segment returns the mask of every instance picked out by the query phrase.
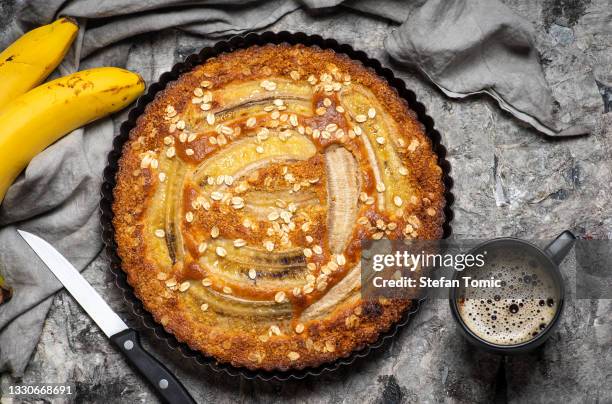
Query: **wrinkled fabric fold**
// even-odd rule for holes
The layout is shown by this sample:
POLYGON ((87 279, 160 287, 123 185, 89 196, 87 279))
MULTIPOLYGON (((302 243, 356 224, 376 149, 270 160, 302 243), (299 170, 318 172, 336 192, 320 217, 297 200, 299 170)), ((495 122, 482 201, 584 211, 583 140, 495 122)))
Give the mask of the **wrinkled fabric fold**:
POLYGON ((463 98, 471 95, 485 93, 494 98, 504 110, 548 136, 570 136, 590 133, 590 128, 579 126, 557 127, 553 114, 553 96, 543 73, 535 46, 534 30, 524 19, 515 14, 503 4, 488 0, 429 0, 413 11, 404 23, 386 38, 385 47, 391 57, 401 64, 418 70, 448 96, 454 98, 463 98))

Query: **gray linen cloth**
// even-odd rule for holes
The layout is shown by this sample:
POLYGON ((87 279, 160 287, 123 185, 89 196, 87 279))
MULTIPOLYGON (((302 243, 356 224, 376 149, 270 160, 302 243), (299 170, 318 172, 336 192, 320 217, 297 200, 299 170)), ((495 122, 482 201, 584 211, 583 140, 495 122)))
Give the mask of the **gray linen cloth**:
MULTIPOLYGON (((335 6, 347 7, 389 19, 401 25, 388 36, 385 46, 390 55, 399 62, 417 68, 451 98, 484 92, 492 95, 504 109, 548 135, 586 133, 586 128, 558 128, 554 126, 551 93, 543 76, 533 45, 533 31, 526 22, 496 0, 359 1, 323 0, 264 1, 234 0, 221 5, 218 1, 150 0, 125 2, 118 0, 22 0, 0 4, 0 8, 13 7, 17 18, 4 22, 0 13, 0 49, 4 48, 24 32, 36 26, 48 23, 61 14, 77 17, 82 27, 71 51, 59 69, 62 75, 93 65, 125 66, 125 54, 117 44, 143 40, 138 35, 170 28, 176 28, 211 38, 224 37, 246 31, 265 28, 287 14, 301 8, 316 9, 335 6)), ((37 156, 8 192, 0 208, 0 270, 14 289, 13 300, 0 307, 0 372, 9 371, 17 377, 22 374, 37 343, 54 293, 62 287, 14 231, 21 228, 42 236, 60 250, 77 268, 82 269, 98 255, 102 246, 97 212, 101 175, 114 133, 112 119, 109 118, 75 131, 37 156)), ((142 65, 141 70, 153 68, 142 65)))

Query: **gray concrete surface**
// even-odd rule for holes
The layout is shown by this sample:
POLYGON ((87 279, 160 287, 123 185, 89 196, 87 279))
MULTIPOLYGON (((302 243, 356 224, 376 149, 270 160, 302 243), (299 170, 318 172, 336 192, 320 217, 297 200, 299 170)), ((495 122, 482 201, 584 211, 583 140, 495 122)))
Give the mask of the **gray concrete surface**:
MULTIPOLYGON (((453 227, 455 236, 472 238, 511 235, 522 237, 550 238, 568 227, 580 235, 601 238, 612 238, 612 57, 612 3, 608 0, 505 0, 511 8, 537 26, 537 46, 540 51, 545 72, 561 108, 568 111, 564 119, 590 122, 597 128, 589 137, 551 141, 517 122, 487 98, 475 97, 459 101, 448 99, 416 73, 394 68, 413 90, 435 120, 449 153, 456 200, 453 227), (593 99, 593 89, 600 94, 593 99)), ((337 372, 300 382, 268 383, 248 381, 214 373, 182 357, 157 341, 149 331, 143 331, 144 344, 180 377, 199 402, 222 403, 236 402, 381 403, 467 403, 471 402, 612 403, 612 303, 608 300, 577 300, 570 297, 561 323, 545 346, 528 355, 505 358, 477 351, 464 341, 453 322, 446 301, 428 301, 395 340, 375 354, 337 372)), ((71 297, 61 291, 55 298, 39 344, 24 377, 18 381, 7 375, 0 376, 0 387, 4 392, 11 383, 75 382, 77 394, 54 402, 112 402, 158 402, 150 388, 135 374, 71 297)), ((296 11, 269 28, 315 33, 349 43, 388 64, 381 43, 391 27, 386 21, 344 11, 313 16, 296 11)), ((125 53, 129 67, 141 58, 153 58, 154 70, 140 72, 150 83, 177 61, 210 42, 174 31, 150 35, 132 44, 123 44, 114 50, 125 53)), ((85 272, 85 276, 130 325, 141 328, 112 282, 105 258, 99 257, 85 272)), ((123 116, 115 118, 118 126, 123 116)))

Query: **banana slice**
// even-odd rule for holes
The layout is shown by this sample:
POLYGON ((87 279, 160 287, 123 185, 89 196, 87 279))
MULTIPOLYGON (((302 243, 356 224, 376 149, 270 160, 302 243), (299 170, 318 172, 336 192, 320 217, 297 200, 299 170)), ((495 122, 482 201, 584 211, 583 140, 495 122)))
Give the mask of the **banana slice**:
POLYGON ((346 148, 337 146, 332 146, 325 152, 325 162, 327 175, 328 213, 329 248, 334 253, 340 253, 345 250, 348 240, 352 233, 353 228, 357 218, 358 200, 360 189, 360 182, 357 162, 354 157, 346 148))
POLYGON ((377 184, 385 184, 385 190, 376 194, 378 209, 391 211, 395 208, 393 200, 398 196, 404 201, 408 201, 415 193, 416 184, 411 183, 406 176, 402 176, 396 168, 404 165, 397 149, 396 143, 402 132, 397 124, 378 102, 371 100, 376 99, 370 90, 360 85, 353 85, 350 89, 344 90, 342 96, 347 111, 353 116, 367 115, 367 105, 373 105, 376 111, 380 111, 375 117, 361 123, 364 135, 360 137, 367 152, 369 163, 372 168, 377 184))
POLYGON ((304 160, 313 156, 316 152, 316 148, 311 140, 302 135, 296 134, 283 141, 277 134, 272 134, 264 143, 260 143, 256 137, 249 137, 238 140, 204 162, 193 172, 192 181, 198 184, 203 184, 207 176, 217 177, 221 175, 231 175, 235 178, 249 171, 270 163, 274 161, 289 160, 304 160), (258 151, 258 146, 263 148, 263 152, 258 151))
POLYGON ((272 318, 282 319, 291 317, 292 313, 292 306, 288 301, 284 303, 280 304, 272 300, 253 300, 240 297, 231 294, 219 292, 209 287, 205 287, 200 284, 194 283, 194 286, 190 288, 191 294, 190 298, 195 302, 206 302, 212 310, 234 317, 241 317, 251 319, 254 321, 268 321, 272 318))

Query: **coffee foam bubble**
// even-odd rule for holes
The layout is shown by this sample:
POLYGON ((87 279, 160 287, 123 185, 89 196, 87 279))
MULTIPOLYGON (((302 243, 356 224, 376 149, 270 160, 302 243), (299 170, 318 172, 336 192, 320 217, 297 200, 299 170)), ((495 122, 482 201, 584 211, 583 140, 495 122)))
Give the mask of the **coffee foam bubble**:
POLYGON ((508 346, 526 342, 534 338, 549 325, 554 318, 559 306, 558 289, 551 275, 545 268, 546 262, 539 262, 522 251, 488 251, 489 255, 483 267, 472 271, 468 274, 474 279, 489 279, 493 277, 501 280, 502 288, 463 288, 459 290, 457 304, 458 312, 466 326, 477 336, 491 344, 508 346))

